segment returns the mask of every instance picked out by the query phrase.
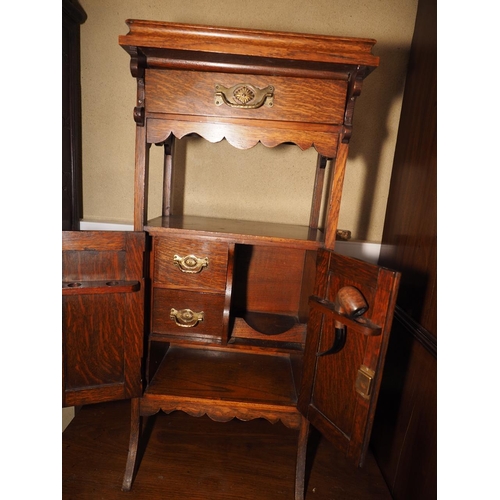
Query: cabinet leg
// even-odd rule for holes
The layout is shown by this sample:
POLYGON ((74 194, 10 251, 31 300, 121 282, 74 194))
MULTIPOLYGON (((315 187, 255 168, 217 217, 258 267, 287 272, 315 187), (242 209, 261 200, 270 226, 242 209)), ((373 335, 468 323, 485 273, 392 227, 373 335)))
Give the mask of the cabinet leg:
POLYGON ((132 484, 136 464, 140 431, 140 398, 133 398, 131 401, 131 423, 129 448, 125 472, 122 487, 122 491, 130 491, 132 484))
POLYGON ((306 418, 302 417, 301 424, 299 430, 296 470, 295 489, 295 500, 303 500, 305 492, 305 476, 306 460, 309 429, 309 422, 306 418))

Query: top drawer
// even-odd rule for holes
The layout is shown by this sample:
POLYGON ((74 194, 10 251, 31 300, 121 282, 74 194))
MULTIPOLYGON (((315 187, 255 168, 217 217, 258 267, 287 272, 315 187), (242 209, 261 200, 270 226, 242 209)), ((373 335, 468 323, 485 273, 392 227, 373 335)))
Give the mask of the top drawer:
POLYGON ((347 82, 343 80, 334 80, 272 76, 169 70, 146 70, 146 113, 167 113, 179 115, 252 119, 339 125, 343 123, 346 102, 347 82), (272 87, 272 102, 262 99, 263 104, 258 107, 258 91, 270 87, 272 87), (216 92, 222 90, 216 86, 227 88, 223 95, 232 105, 224 103, 224 98, 216 98, 216 92))
POLYGON ((167 237, 154 237, 154 267, 153 276, 154 284, 162 284, 179 288, 191 288, 199 290, 217 290, 222 291, 226 289, 228 257, 228 245, 224 243, 171 236, 167 237))

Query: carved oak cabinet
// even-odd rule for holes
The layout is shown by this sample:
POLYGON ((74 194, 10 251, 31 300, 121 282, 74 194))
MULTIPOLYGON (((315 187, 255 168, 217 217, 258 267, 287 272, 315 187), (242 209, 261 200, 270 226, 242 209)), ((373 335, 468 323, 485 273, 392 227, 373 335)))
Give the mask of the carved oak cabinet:
POLYGON ((349 456, 357 467, 362 464, 369 440, 399 280, 398 273, 334 253, 337 224, 355 102, 364 79, 379 63, 371 52, 374 40, 128 20, 129 33, 119 37, 119 44, 130 54, 132 76, 137 79, 134 223, 134 232, 63 232, 63 405, 75 405, 122 398, 131 398, 131 439, 122 489, 131 489, 136 466, 141 417, 180 410, 196 417, 206 414, 216 421, 263 418, 298 430, 295 498, 303 498, 306 448, 310 422, 349 456), (225 140, 238 149, 250 148, 259 142, 269 147, 291 142, 303 150, 314 146, 318 154, 309 224, 305 226, 172 214, 171 203, 175 142, 193 133, 213 143, 225 140), (151 144, 164 145, 163 215, 150 221, 147 215, 149 151, 151 144), (325 177, 326 162, 331 162, 331 177, 325 177))

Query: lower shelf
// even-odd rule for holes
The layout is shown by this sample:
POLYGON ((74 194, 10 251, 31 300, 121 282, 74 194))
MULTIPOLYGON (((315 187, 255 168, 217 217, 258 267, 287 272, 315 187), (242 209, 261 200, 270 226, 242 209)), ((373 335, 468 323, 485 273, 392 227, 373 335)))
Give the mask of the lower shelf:
POLYGON ((227 421, 236 418, 243 420, 250 420, 256 418, 265 418, 273 423, 280 420, 289 427, 298 428, 301 418, 296 408, 297 396, 291 360, 288 355, 271 355, 213 349, 188 348, 176 346, 171 346, 141 399, 141 414, 150 415, 162 410, 167 413, 180 410, 195 416, 207 415, 214 420, 227 421))

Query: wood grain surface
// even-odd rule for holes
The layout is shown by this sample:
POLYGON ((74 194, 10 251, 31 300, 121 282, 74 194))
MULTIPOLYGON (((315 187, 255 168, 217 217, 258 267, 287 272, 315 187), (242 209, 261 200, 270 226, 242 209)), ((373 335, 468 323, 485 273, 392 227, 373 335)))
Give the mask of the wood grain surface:
MULTIPOLYGON (((131 491, 123 492, 121 488, 128 447, 130 402, 124 401, 84 406, 62 435, 62 500, 135 500, 158 500, 167 498, 171 500, 291 500, 294 494, 295 466, 298 432, 287 428, 280 423, 273 425, 262 419, 245 422, 234 420, 223 424, 211 421, 208 417, 193 418, 181 412, 166 415, 162 413, 145 421, 144 425, 145 435, 149 437, 147 449, 140 448, 139 453, 141 463, 131 491)), ((362 469, 356 469, 329 443, 311 429, 306 474, 306 500, 392 500, 371 453, 362 469)))

